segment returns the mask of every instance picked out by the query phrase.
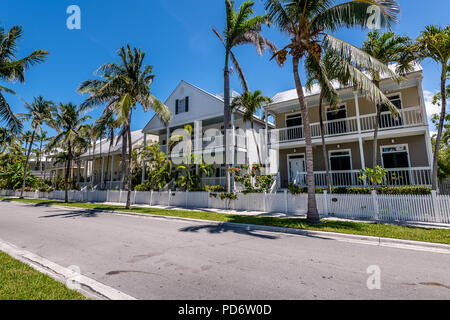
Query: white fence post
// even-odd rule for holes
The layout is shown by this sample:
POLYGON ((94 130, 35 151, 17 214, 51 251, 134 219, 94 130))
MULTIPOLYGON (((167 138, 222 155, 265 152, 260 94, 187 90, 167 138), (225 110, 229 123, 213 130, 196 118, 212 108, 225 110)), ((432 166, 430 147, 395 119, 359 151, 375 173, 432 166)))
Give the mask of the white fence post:
POLYGON ((171 191, 169 188, 168 193, 168 202, 167 206, 170 207, 170 201, 171 195, 171 191))
POLYGON ((266 203, 267 197, 267 193, 265 190, 264 195, 264 202, 263 206, 264 212, 267 212, 267 201, 266 203))
POLYGON ((325 190, 323 194, 323 201, 324 215, 329 216, 328 205, 328 192, 325 190))
POLYGON ((376 190, 373 190, 372 193, 373 207, 374 205, 375 217, 374 217, 377 221, 379 218, 379 207, 377 198, 377 194, 376 190))
POLYGON ((207 205, 208 210, 209 209, 211 205, 210 204, 211 192, 212 191, 208 190, 208 194, 207 205))
POLYGON ((153 192, 153 190, 151 190, 150 195, 150 200, 149 205, 151 208, 152 204, 153 192))
POLYGON ((288 198, 288 191, 286 190, 284 191, 285 199, 285 213, 288 214, 289 214, 288 198))
POLYGON ((433 191, 431 192, 432 196, 432 199, 434 211, 436 223, 442 223, 441 216, 439 205, 439 201, 437 197, 437 191, 433 191))

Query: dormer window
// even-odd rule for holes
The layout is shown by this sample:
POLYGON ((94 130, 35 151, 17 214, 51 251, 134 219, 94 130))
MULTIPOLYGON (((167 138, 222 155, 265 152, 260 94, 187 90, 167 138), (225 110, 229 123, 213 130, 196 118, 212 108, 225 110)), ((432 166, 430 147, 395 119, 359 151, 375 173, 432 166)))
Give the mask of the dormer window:
POLYGON ((185 97, 184 99, 177 99, 176 102, 176 112, 174 113, 179 114, 184 113, 189 111, 189 97, 185 97))

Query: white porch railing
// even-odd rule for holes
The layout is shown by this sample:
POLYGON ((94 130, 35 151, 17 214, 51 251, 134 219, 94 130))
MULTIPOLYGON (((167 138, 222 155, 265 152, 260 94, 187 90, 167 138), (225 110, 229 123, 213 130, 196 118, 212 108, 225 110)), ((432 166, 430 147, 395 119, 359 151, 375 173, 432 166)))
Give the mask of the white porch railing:
MULTIPOLYGON (((422 109, 419 107, 400 109, 400 115, 396 121, 389 112, 382 113, 380 120, 379 127, 380 131, 395 128, 401 128, 413 126, 420 124, 424 124, 424 119, 422 113, 422 109)), ((350 117, 350 118, 328 121, 324 121, 325 137, 337 136, 347 134, 358 133, 358 117, 350 117)), ((287 142, 300 140, 304 140, 304 130, 303 126, 297 126, 295 127, 283 128, 272 130, 270 134, 273 136, 279 136, 270 140, 277 140, 280 142, 287 142)), ((359 119, 361 126, 361 131, 364 132, 373 131, 376 118, 376 114, 361 115, 359 119)), ((321 137, 320 123, 312 123, 310 126, 312 139, 321 137)))
MULTIPOLYGON (((387 175, 382 184, 384 186, 431 186, 431 168, 423 168, 412 168, 388 169, 387 175)), ((366 184, 359 178, 361 174, 360 170, 354 170, 350 171, 346 171, 330 172, 330 182, 333 187, 342 187, 363 186, 366 184)), ((317 187, 327 187, 326 172, 314 172, 315 183, 317 187)), ((297 186, 306 186, 306 172, 301 172, 292 178, 290 182, 294 182, 297 186)))

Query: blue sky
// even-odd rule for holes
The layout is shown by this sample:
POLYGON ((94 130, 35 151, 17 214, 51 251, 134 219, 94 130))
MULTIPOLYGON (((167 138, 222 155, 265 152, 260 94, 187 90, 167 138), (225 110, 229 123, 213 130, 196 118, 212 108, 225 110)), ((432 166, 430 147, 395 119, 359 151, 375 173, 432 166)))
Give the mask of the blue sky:
MULTIPOLYGON (((103 63, 117 61, 117 49, 128 43, 141 49, 147 53, 145 64, 153 65, 156 77, 152 90, 157 97, 164 101, 182 79, 213 93, 223 92, 223 48, 211 30, 212 26, 223 31, 225 14, 223 0, 170 1, 164 0, 130 0, 126 1, 112 0, 57 0, 30 1, 26 0, 4 0, 0 14, 0 24, 7 29, 16 24, 23 25, 24 35, 19 45, 18 57, 22 57, 37 49, 44 49, 50 52, 48 61, 29 70, 26 84, 2 84, 14 89, 21 97, 30 102, 36 96, 40 95, 57 102, 81 103, 84 99, 76 90, 81 81, 94 77, 95 70, 103 63), (81 8, 81 30, 68 30, 66 26, 67 7, 74 4, 81 8)), ((272 96, 278 92, 294 88, 291 64, 287 63, 282 69, 270 61, 268 53, 260 58, 252 47, 244 46, 235 50, 252 90, 261 89, 265 95, 272 96)), ((393 31, 416 38, 426 24, 449 24, 450 1, 446 0, 423 1, 415 0, 398 0, 402 10, 399 24, 393 27, 393 31)), ((438 90, 440 69, 438 64, 428 61, 423 63, 425 96, 429 97, 438 90)), ((367 33, 358 29, 340 31, 337 36, 355 45, 361 45, 367 33)), ((141 111, 134 114, 132 130, 142 129, 154 114, 141 111)), ((273 28, 264 30, 264 35, 281 47, 287 43, 287 38, 273 28)), ((8 100, 16 112, 23 112, 23 103, 14 96, 8 95, 8 100)), ((263 14, 263 2, 256 0, 257 13, 263 14)), ((232 87, 240 92, 239 81, 233 76, 232 87)), ((89 113, 95 119, 100 114, 101 109, 89 113)))

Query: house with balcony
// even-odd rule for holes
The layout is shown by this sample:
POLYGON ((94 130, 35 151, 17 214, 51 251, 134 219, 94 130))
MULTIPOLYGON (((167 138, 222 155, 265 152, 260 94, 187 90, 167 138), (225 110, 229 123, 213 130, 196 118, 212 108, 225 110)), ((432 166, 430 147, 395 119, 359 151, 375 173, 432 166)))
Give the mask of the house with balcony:
MULTIPOLYGON (((165 102, 173 114, 171 121, 167 126, 155 115, 143 129, 143 133, 158 136, 160 142, 161 150, 170 156, 175 165, 180 164, 183 160, 183 154, 175 154, 172 150, 168 150, 168 141, 174 135, 182 134, 186 125, 190 125, 193 129, 192 136, 193 151, 197 154, 201 154, 204 162, 213 165, 213 175, 203 178, 203 185, 226 185, 226 163, 237 165, 246 164, 263 163, 262 157, 267 156, 270 160, 265 168, 268 173, 278 173, 277 156, 276 150, 266 150, 264 129, 275 129, 273 124, 256 115, 254 117, 254 131, 251 130, 251 123, 242 121, 243 111, 237 109, 232 112, 231 121, 233 130, 228 134, 229 162, 225 159, 224 134, 224 103, 223 96, 219 94, 213 94, 185 81, 181 81, 165 102)), ((231 97, 237 97, 237 93, 233 91, 231 97)))
MULTIPOLYGON (((83 154, 81 155, 79 159, 83 167, 87 169, 82 171, 83 183, 81 183, 81 187, 91 186, 98 189, 106 189, 115 190, 120 188, 122 157, 122 138, 116 136, 111 143, 111 139, 103 139, 96 142, 95 149, 91 148, 83 154)), ((131 138, 133 149, 139 148, 147 144, 152 144, 159 140, 155 136, 143 134, 142 130, 139 130, 131 132, 131 138)))
MULTIPOLYGON (((310 91, 305 92, 312 136, 314 161, 315 181, 317 186, 326 186, 325 161, 329 163, 331 182, 333 186, 361 186, 366 183, 359 178, 361 169, 373 168, 373 144, 376 121, 376 106, 353 88, 335 85, 341 99, 337 109, 331 109, 324 100, 323 115, 325 131, 325 141, 328 151, 327 159, 323 155, 321 133, 319 121, 319 99, 320 89, 317 85, 310 91)), ((422 86, 422 67, 416 63, 413 69, 400 84, 387 77, 381 80, 381 89, 401 113, 398 118, 394 118, 385 106, 379 122, 378 153, 378 162, 389 172, 383 184, 391 186, 401 186, 416 185, 427 186, 431 184, 432 150, 425 103, 422 86)), ((286 188, 291 182, 302 186, 306 185, 305 146, 303 124, 296 89, 277 93, 273 98, 273 102, 265 108, 266 113, 272 115, 275 119, 276 129, 269 132, 270 143, 279 145, 279 167, 281 187, 286 188)))

